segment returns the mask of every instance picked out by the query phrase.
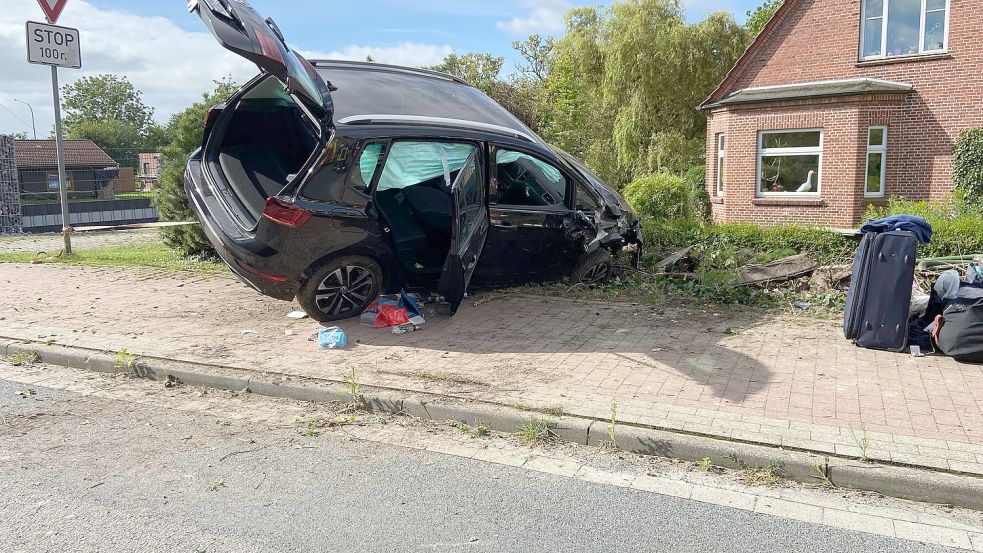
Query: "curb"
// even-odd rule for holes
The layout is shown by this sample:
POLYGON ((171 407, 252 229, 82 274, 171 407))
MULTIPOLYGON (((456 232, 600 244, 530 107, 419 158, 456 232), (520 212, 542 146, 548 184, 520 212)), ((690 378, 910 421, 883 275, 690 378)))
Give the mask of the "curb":
MULTIPOLYGON (((837 487, 876 492, 886 496, 931 503, 946 504, 983 511, 983 478, 909 467, 869 463, 813 452, 781 449, 770 445, 748 443, 618 423, 615 429, 615 442, 619 450, 692 462, 708 458, 717 466, 739 469, 743 466, 762 467, 777 463, 780 476, 804 483, 833 485, 837 487)), ((284 377, 244 370, 160 359, 135 361, 132 371, 116 365, 116 357, 111 354, 79 348, 20 341, 0 340, 0 352, 5 356, 23 352, 38 351, 43 362, 73 368, 106 373, 128 373, 158 381, 176 378, 185 384, 234 391, 246 390, 259 395, 311 402, 347 402, 352 399, 341 382, 299 377, 284 377)), ((370 411, 407 415, 435 421, 459 421, 471 426, 482 425, 499 432, 515 433, 530 417, 548 421, 557 439, 583 445, 603 446, 611 443, 608 421, 571 416, 548 416, 485 402, 366 387, 365 406, 370 411)))

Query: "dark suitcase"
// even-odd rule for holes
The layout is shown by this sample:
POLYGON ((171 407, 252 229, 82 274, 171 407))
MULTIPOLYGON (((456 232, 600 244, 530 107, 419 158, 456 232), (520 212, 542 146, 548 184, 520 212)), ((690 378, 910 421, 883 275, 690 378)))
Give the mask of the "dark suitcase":
POLYGON ((983 363, 983 299, 976 299, 959 299, 954 301, 946 308, 938 325, 936 340, 941 351, 960 362, 983 363))
POLYGON ((905 231, 892 231, 883 233, 869 233, 864 236, 857 251, 845 308, 844 323, 844 335, 861 347, 893 351, 901 351, 906 347, 909 315, 918 240, 913 233, 905 231))

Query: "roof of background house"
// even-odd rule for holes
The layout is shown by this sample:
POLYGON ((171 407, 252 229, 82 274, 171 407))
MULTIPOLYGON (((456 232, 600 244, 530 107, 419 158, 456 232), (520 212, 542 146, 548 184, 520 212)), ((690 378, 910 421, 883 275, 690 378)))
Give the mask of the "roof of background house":
POLYGON ((845 95, 907 93, 913 90, 912 85, 906 83, 870 78, 856 78, 850 79, 833 80, 746 88, 737 90, 717 101, 702 105, 703 110, 719 106, 735 104, 808 98, 839 96, 845 95))
MULTIPOLYGON (((118 166, 117 162, 90 140, 64 140, 64 147, 66 167, 96 167, 101 168, 118 166)), ((57 166, 56 144, 54 140, 15 140, 15 156, 17 165, 19 169, 35 167, 53 167, 57 166)))

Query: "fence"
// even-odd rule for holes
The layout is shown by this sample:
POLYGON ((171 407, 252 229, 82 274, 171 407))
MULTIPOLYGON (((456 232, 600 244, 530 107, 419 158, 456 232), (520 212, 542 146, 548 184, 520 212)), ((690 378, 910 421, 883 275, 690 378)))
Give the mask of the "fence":
POLYGON ((17 169, 14 147, 14 141, 12 137, 0 134, 0 235, 20 234, 23 229, 17 169))
MULTIPOLYGON (((91 142, 81 140, 65 142, 66 176, 65 185, 69 202, 69 226, 106 226, 159 221, 154 201, 159 168, 155 154, 113 150, 114 158, 91 142), (140 167, 118 166, 116 157, 129 164, 142 163, 140 167)), ((15 170, 23 228, 24 232, 60 232, 63 227, 60 206, 60 194, 61 184, 55 159, 53 141, 16 141, 17 166, 15 170)))

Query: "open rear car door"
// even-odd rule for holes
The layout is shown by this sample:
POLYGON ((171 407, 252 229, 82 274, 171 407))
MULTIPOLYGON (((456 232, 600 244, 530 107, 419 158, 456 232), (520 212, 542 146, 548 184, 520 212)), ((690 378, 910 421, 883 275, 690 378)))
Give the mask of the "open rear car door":
POLYGON ((330 127, 333 114, 333 105, 329 87, 308 61, 287 46, 280 30, 271 18, 264 19, 245 0, 190 0, 188 4, 189 12, 197 13, 219 43, 225 48, 255 63, 261 70, 270 74, 283 83, 286 89, 314 118, 324 133, 330 127))
POLYGON ((487 237, 490 224, 488 209, 485 204, 485 191, 478 166, 478 153, 476 150, 467 160, 452 185, 453 209, 452 235, 450 251, 445 261, 437 292, 451 305, 451 315, 456 312, 463 300, 467 287, 476 268, 487 237))

